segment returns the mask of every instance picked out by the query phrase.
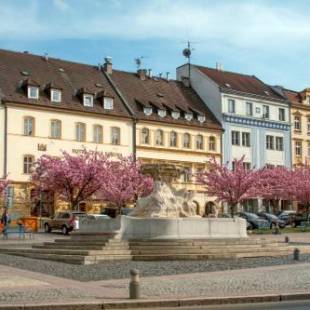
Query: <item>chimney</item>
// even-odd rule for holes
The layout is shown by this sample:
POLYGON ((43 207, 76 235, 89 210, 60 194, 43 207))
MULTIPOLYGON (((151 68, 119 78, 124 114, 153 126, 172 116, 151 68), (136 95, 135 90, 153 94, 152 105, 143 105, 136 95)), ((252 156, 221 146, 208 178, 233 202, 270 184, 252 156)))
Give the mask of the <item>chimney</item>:
POLYGON ((184 86, 189 87, 190 87, 190 82, 189 78, 185 76, 181 76, 181 80, 184 85, 184 86))
POLYGON ((216 69, 219 71, 224 71, 224 69, 223 65, 217 62, 216 63, 216 69))
POLYGON ((166 79, 169 80, 169 76, 170 72, 166 72, 166 79))
POLYGON ((152 69, 148 69, 148 74, 149 78, 152 78, 152 69))
POLYGON ((112 75, 113 70, 112 67, 112 57, 105 57, 104 68, 103 67, 104 71, 105 72, 110 75, 112 75))
POLYGON ((137 74, 141 80, 146 80, 147 74, 147 70, 145 69, 138 69, 137 72, 137 74))

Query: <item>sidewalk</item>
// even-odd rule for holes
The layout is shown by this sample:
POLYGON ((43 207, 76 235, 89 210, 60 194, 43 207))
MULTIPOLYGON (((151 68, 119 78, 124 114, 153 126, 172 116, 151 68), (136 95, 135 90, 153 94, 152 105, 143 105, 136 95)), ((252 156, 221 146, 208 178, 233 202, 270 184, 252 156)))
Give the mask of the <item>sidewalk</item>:
MULTIPOLYGON (((303 293, 310 298, 310 263, 290 266, 279 266, 238 270, 157 277, 141 278, 141 291, 143 300, 161 301, 166 300, 178 300, 178 305, 183 300, 190 298, 201 299, 217 297, 222 299, 233 297, 236 301, 242 296, 267 296, 271 300, 280 300, 279 295, 303 293)), ((94 304, 116 302, 128 302, 128 280, 113 280, 89 282, 80 282, 4 266, 0 266, 0 310, 5 305, 12 305, 64 303, 94 304)))

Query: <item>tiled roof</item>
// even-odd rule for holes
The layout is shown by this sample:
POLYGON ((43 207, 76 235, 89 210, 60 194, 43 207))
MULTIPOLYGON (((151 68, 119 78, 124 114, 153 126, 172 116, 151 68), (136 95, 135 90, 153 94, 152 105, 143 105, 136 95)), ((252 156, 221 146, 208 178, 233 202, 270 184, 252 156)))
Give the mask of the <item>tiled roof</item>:
POLYGON ((288 100, 293 104, 301 105, 302 104, 302 100, 301 96, 299 92, 293 90, 283 89, 283 91, 288 100))
POLYGON ((25 104, 31 104, 49 107, 54 107, 79 111, 100 113, 101 114, 127 117, 131 117, 121 99, 117 94, 103 73, 95 66, 88 65, 51 58, 47 60, 43 57, 26 53, 22 53, 0 50, 0 88, 4 101, 25 104), (114 98, 114 110, 104 110, 102 102, 102 97, 94 100, 94 107, 84 107, 78 92, 83 89, 91 93, 98 94, 103 92, 107 93, 114 98), (39 100, 32 100, 27 98, 27 93, 23 87, 24 83, 28 79, 33 84, 39 84, 40 88, 40 95, 39 100), (62 90, 62 103, 54 103, 50 101, 50 97, 47 91, 49 85, 55 85, 62 90))
POLYGON ((192 125, 217 129, 221 129, 221 127, 214 116, 195 92, 190 88, 184 86, 183 83, 173 80, 168 80, 160 78, 153 78, 147 77, 143 80, 135 73, 113 70, 111 77, 131 107, 138 119, 157 121, 170 124, 175 124, 192 125), (144 107, 153 107, 153 113, 148 117, 143 111, 144 107), (171 117, 171 111, 181 111, 181 116, 177 120, 171 117), (191 112, 194 116, 191 121, 187 121, 184 117, 184 112, 191 112), (159 109, 167 110, 167 115, 161 118, 157 113, 159 109), (202 123, 197 120, 197 115, 203 115, 206 117, 206 121, 202 123))
POLYGON ((201 66, 194 66, 197 68, 204 74, 214 81, 224 92, 230 92, 234 91, 264 97, 268 100, 284 100, 284 98, 278 94, 268 85, 264 83, 254 75, 248 75, 215 69, 201 66))

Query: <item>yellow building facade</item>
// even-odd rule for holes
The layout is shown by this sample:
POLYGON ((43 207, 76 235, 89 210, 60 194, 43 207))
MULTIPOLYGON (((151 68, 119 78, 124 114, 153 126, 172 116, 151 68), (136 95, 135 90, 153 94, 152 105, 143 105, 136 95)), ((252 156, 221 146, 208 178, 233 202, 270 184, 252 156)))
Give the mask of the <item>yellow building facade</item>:
MULTIPOLYGON (((17 218, 24 215, 49 216, 58 210, 67 208, 67 204, 49 193, 42 193, 41 202, 33 201, 30 181, 31 169, 36 160, 44 154, 59 156, 63 150, 71 154, 79 154, 83 149, 96 150, 114 155, 128 155, 134 153, 142 162, 173 163, 184 167, 184 171, 175 185, 178 189, 183 188, 195 192, 198 213, 204 214, 208 203, 215 200, 205 194, 205 189, 196 183, 194 175, 197 170, 204 169, 208 160, 213 157, 221 161, 221 140, 222 130, 218 123, 192 90, 183 88, 178 82, 148 77, 143 80, 138 73, 125 73, 131 77, 126 79, 121 71, 112 71, 111 64, 107 63, 100 67, 81 64, 27 54, 1 50, 0 55, 0 65, 5 69, 0 72, 1 95, 0 116, 1 151, 0 156, 0 174, 13 182, 10 192, 10 212, 17 218), (141 99, 141 86, 143 95, 143 104, 152 109, 151 114, 138 110, 133 102, 141 99), (138 84, 138 89, 131 86, 133 81, 138 84)), ((106 203, 99 201, 86 201, 83 207, 92 212, 100 212, 106 203)))
POLYGON ((285 93, 291 104, 291 123, 292 145, 292 162, 293 166, 303 164, 310 161, 310 89, 308 88, 300 92, 289 90, 284 90, 285 93))

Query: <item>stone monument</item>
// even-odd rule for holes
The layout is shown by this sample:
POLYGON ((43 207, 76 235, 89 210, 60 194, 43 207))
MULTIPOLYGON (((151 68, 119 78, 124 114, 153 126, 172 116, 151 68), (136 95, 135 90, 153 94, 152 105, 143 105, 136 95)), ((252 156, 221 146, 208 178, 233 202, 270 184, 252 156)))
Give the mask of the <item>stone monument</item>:
POLYGON ((169 164, 148 164, 143 166, 143 173, 151 175, 154 179, 155 183, 153 192, 147 197, 138 200, 137 205, 128 216, 120 216, 115 219, 100 219, 90 220, 86 218, 81 218, 80 233, 102 234, 109 233, 113 233, 116 237, 124 240, 189 239, 230 238, 242 238, 247 237, 246 226, 246 220, 239 218, 202 218, 196 214, 196 206, 193 200, 192 193, 185 190, 177 190, 173 188, 172 182, 177 179, 182 171, 182 167, 169 164))

